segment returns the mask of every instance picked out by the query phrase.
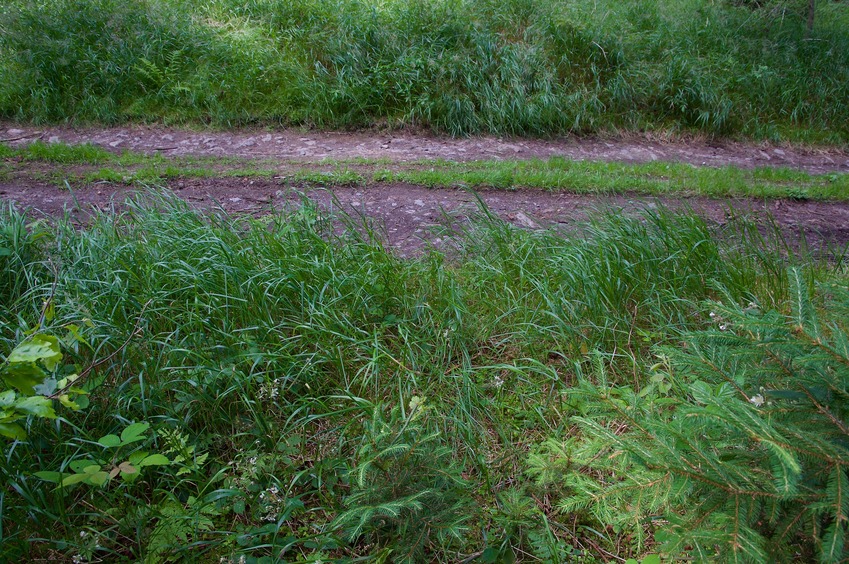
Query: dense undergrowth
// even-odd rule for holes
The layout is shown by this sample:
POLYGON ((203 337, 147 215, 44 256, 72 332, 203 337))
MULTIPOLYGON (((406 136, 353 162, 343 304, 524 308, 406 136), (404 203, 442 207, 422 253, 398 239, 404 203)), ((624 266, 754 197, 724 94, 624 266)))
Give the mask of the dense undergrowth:
POLYGON ((12 0, 0 8, 0 116, 48 123, 67 120, 110 123, 133 120, 220 124, 277 123, 337 128, 409 124, 457 135, 479 133, 540 135, 620 129, 689 130, 763 138, 846 143, 849 133, 849 6, 843 1, 820 0, 813 32, 806 32, 805 1, 725 2, 706 0, 656 0, 572 2, 557 0, 438 0, 367 2, 359 0, 142 0, 12 0))
POLYGON ((485 213, 460 232, 445 233, 446 246, 417 258, 401 258, 384 249, 369 226, 323 216, 308 204, 293 214, 251 218, 199 213, 161 193, 130 202, 124 212, 100 214, 88 225, 29 223, 13 209, 0 212, 0 339, 2 398, 28 395, 10 374, 35 374, 45 382, 29 395, 59 398, 67 376, 89 406, 54 401, 56 420, 44 411, 16 420, 28 437, 5 440, 0 472, 0 544, 5 559, 191 561, 352 561, 599 561, 661 553, 666 557, 839 560, 845 553, 847 436, 845 423, 849 352, 845 266, 796 254, 751 226, 731 221, 720 233, 695 216, 658 211, 637 217, 602 212, 570 237, 521 231, 485 213))

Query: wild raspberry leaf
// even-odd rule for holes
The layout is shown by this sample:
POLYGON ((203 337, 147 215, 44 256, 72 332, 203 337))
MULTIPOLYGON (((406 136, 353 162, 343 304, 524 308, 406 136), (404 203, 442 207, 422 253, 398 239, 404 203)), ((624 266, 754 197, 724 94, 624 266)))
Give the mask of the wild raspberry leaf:
POLYGON ((56 418, 51 399, 41 396, 34 396, 16 400, 14 407, 16 411, 29 415, 46 418, 56 418))
POLYGON ((34 363, 23 363, 17 362, 0 368, 0 377, 7 385, 17 389, 22 393, 28 395, 34 395, 36 392, 35 388, 44 382, 47 377, 46 373, 34 363))
POLYGON ((16 395, 13 390, 8 390, 0 394, 0 408, 9 407, 14 403, 16 395))
POLYGON ((26 433, 24 429, 19 425, 14 423, 7 423, 0 423, 0 435, 14 440, 22 440, 26 439, 26 433))
POLYGON ((20 363, 35 363, 40 362, 47 370, 52 371, 57 367, 62 358, 59 339, 54 336, 48 335, 35 335, 30 340, 20 344, 10 353, 7 362, 12 365, 20 363))

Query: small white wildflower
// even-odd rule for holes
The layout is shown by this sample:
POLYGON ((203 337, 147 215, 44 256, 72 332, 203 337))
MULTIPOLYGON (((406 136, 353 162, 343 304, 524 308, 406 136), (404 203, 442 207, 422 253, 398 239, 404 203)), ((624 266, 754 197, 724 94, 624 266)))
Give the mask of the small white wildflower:
POLYGON ((83 530, 81 530, 79 534, 79 535, 81 538, 85 538, 87 535, 88 534, 87 531, 83 530))
POLYGON ((709 313, 709 317, 711 318, 715 318, 716 317, 716 313, 712 311, 709 313))
POLYGON ((498 375, 496 375, 493 380, 493 385, 497 388, 499 388, 503 386, 504 382, 504 380, 498 375))
POLYGON ((723 324, 719 326, 719 330, 722 331, 723 331, 727 330, 728 326, 725 324, 723 324))
POLYGON ((72 562, 75 564, 80 564, 84 562, 84 560, 82 556, 78 555, 74 555, 72 558, 72 562))
POLYGON ((249 464, 251 465, 255 465, 257 461, 257 457, 251 457, 249 460, 249 464))
POLYGON ((757 394, 757 395, 751 397, 749 400, 750 403, 757 407, 761 407, 765 402, 764 398, 761 394, 757 394))

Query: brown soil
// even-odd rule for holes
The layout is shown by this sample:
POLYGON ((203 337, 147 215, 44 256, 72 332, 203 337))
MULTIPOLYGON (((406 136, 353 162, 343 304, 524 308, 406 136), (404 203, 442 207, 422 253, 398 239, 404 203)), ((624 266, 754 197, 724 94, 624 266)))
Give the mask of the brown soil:
MULTIPOLYGON (((173 181, 168 187, 181 197, 201 209, 219 208, 232 213, 264 214, 272 210, 297 206, 305 195, 327 211, 340 209, 352 216, 366 218, 384 234, 387 243, 406 255, 417 253, 429 243, 440 243, 439 226, 463 226, 465 220, 480 211, 474 194, 459 189, 433 189, 401 184, 299 190, 285 187, 271 179, 212 178, 173 181)), ((674 209, 693 209, 721 228, 733 216, 743 216, 765 227, 770 215, 791 245, 796 246, 804 238, 811 247, 839 253, 849 245, 849 204, 784 200, 763 201, 750 199, 718 200, 703 198, 667 198, 623 195, 613 196, 580 195, 532 190, 510 191, 487 190, 477 193, 491 212, 518 226, 531 229, 550 228, 575 232, 569 228, 595 210, 612 209, 630 213, 663 206, 674 209)), ((32 208, 33 213, 56 217, 66 212, 79 221, 84 221, 89 210, 118 206, 133 189, 106 185, 93 186, 73 192, 46 184, 14 182, 0 185, 0 199, 9 200, 32 208)))
MULTIPOLYGON (((99 144, 113 151, 129 150, 178 156, 196 155, 275 159, 314 163, 322 159, 383 158, 398 162, 437 158, 455 160, 550 157, 635 162, 666 160, 711 166, 787 166, 812 172, 849 171, 849 153, 844 149, 812 149, 704 141, 664 141, 645 138, 536 140, 483 138, 454 139, 400 132, 386 134, 243 130, 224 132, 199 132, 152 126, 97 129, 41 128, 8 124, 0 126, 0 141, 15 145, 34 141, 99 144)), ((457 189, 433 189, 401 184, 381 184, 365 187, 307 188, 305 193, 281 185, 279 180, 224 177, 174 180, 169 187, 180 196, 200 208, 219 206, 228 212, 258 214, 299 204, 304 194, 326 209, 340 208, 355 217, 366 218, 383 232, 388 243, 404 254, 419 252, 428 242, 440 242, 436 227, 451 221, 455 227, 479 210, 476 195, 457 189)), ((721 227, 732 216, 744 215, 764 226, 771 216, 793 246, 804 239, 813 247, 839 252, 849 244, 849 203, 779 200, 725 199, 579 195, 531 190, 512 191, 486 190, 478 194, 491 212, 518 226, 531 229, 548 228, 567 230, 594 210, 612 208, 629 213, 660 206, 676 209, 693 209, 721 227)), ((0 198, 32 209, 33 213, 56 217, 66 212, 83 222, 91 209, 118 206, 132 189, 105 183, 70 192, 32 174, 0 184, 0 198)))
POLYGON ((0 141, 14 146, 40 139, 46 142, 93 143, 114 151, 127 150, 176 156, 195 155, 287 159, 310 161, 324 159, 381 158, 399 161, 427 159, 467 160, 545 158, 556 156, 580 160, 602 160, 635 163, 661 160, 685 162, 700 166, 735 166, 749 168, 764 166, 785 166, 814 173, 849 172, 849 151, 845 148, 810 148, 764 144, 746 144, 728 141, 666 139, 641 136, 610 138, 567 138, 551 140, 480 137, 456 139, 403 131, 382 133, 366 132, 321 132, 290 130, 189 131, 158 126, 131 126, 116 128, 81 128, 59 127, 40 128, 6 123, 0 125, 0 141))

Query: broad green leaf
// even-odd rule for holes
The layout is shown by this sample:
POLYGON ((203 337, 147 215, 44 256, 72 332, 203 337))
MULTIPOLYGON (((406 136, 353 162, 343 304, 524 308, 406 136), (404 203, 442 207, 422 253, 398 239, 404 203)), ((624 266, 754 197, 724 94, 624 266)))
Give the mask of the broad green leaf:
POLYGON ((3 370, 0 370, 0 375, 7 385, 16 388, 24 394, 31 395, 35 394, 35 387, 43 382, 47 376, 45 372, 33 363, 16 363, 5 366, 3 370))
POLYGON ((108 448, 112 448, 116 447, 121 446, 122 442, 120 438, 116 435, 112 434, 107 434, 96 441, 103 446, 108 448))
POLYGON ((50 371, 54 370, 62 358, 62 355, 58 338, 50 335, 42 335, 34 335, 30 340, 20 344, 11 352, 7 360, 8 364, 25 363, 33 363, 40 362, 50 371))
POLYGON ((34 395, 48 396, 52 396, 56 391, 60 387, 58 387, 56 379, 51 376, 47 376, 38 384, 34 388, 34 395))
POLYGON ((56 416, 53 408, 52 401, 48 398, 41 396, 34 396, 16 400, 14 405, 15 409, 25 414, 46 418, 55 418, 56 416))
POLYGON ((138 465, 138 463, 150 454, 146 451, 138 451, 131 454, 128 459, 129 463, 134 465, 138 465))
POLYGON ((8 438, 18 440, 22 440, 26 439, 26 433, 24 429, 19 425, 14 423, 0 423, 0 435, 4 436, 8 438))
POLYGON ((140 422, 132 424, 125 428, 121 434, 121 440, 124 445, 144 439, 144 433, 150 428, 150 424, 146 422, 140 422))
MULTIPOLYGON (((85 469, 93 466, 97 466, 97 462, 90 460, 74 460, 69 463, 69 466, 74 472, 81 473, 85 472, 85 469)), ((98 465, 98 469, 100 468, 98 465)))
POLYGON ((169 465, 171 462, 167 457, 161 454, 152 454, 139 462, 138 465, 140 467, 169 465))
POLYGON ((110 480, 109 472, 102 471, 87 473, 88 478, 88 482, 96 486, 101 486, 110 480))
POLYGON ((60 472, 48 471, 40 471, 33 474, 33 475, 45 481, 58 484, 66 477, 70 474, 64 474, 60 472))
POLYGON ((16 395, 13 390, 7 390, 7 391, 0 393, 0 408, 11 406, 14 403, 16 395))
POLYGON ((57 389, 63 389, 65 388, 79 379, 79 374, 73 374, 64 378, 63 378, 57 382, 57 389))
POLYGON ((82 473, 70 475, 62 479, 61 485, 66 487, 77 483, 81 483, 87 481, 90 475, 87 474, 82 473))
POLYGON ((76 398, 72 400, 68 394, 61 394, 58 398, 61 404, 66 407, 75 411, 83 409, 89 405, 89 400, 87 396, 83 395, 76 398))

